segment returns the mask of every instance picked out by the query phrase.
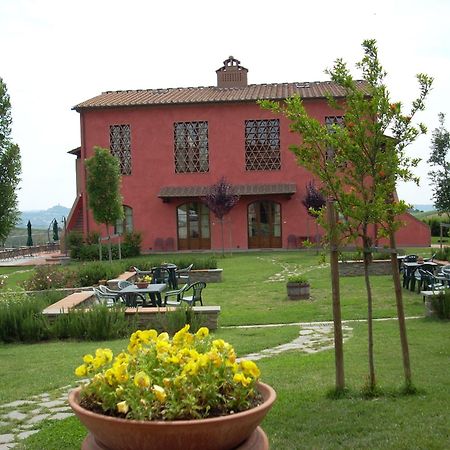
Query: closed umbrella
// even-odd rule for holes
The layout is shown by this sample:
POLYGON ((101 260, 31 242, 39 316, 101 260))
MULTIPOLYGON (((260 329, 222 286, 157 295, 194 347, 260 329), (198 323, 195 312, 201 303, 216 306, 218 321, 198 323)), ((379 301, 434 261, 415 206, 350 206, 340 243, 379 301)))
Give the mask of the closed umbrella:
POLYGON ((58 223, 56 219, 54 219, 53 224, 53 241, 57 241, 59 240, 58 229, 58 223))
POLYGON ((30 219, 27 224, 27 232, 28 236, 27 237, 27 241, 26 245, 29 246, 33 246, 32 233, 31 228, 31 224, 30 219))

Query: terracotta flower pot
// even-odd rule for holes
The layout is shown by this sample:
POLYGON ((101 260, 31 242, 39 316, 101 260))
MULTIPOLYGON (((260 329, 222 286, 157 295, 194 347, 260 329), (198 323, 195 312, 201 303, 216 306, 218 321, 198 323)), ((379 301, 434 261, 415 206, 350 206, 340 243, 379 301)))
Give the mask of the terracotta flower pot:
POLYGON ((149 283, 147 282, 136 282, 136 286, 140 289, 147 288, 149 283))
POLYGON ((83 443, 83 450, 191 450, 265 450, 269 448, 267 438, 262 430, 258 426, 268 412, 276 398, 276 393, 268 384, 258 383, 258 389, 264 399, 263 403, 249 410, 226 416, 194 420, 164 421, 146 421, 130 420, 101 415, 82 408, 79 404, 80 387, 69 393, 69 404, 79 419, 88 429, 90 433, 83 443))

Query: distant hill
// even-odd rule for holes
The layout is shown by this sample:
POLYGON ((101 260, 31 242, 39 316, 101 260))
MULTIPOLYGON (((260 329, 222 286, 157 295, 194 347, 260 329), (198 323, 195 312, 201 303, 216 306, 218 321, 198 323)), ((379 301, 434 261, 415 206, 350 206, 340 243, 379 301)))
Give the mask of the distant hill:
POLYGON ((425 212, 436 210, 433 204, 415 204, 417 205, 413 205, 414 209, 418 211, 425 212))
POLYGON ((17 226, 19 228, 26 228, 29 219, 31 223, 33 229, 43 229, 47 230, 49 226, 53 219, 56 219, 59 224, 62 222, 62 218, 68 216, 70 209, 61 205, 56 205, 46 210, 42 210, 26 211, 21 212, 21 219, 17 226))

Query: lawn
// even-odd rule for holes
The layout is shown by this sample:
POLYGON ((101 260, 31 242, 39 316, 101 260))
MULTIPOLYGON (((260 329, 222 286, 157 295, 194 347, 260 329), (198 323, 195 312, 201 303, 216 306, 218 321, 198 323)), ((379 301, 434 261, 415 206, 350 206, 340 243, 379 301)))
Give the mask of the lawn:
MULTIPOLYGON (((307 354, 291 351, 258 361, 264 380, 276 388, 278 399, 263 425, 274 450, 345 448, 448 448, 450 441, 447 421, 450 398, 450 381, 448 374, 450 331, 449 323, 423 319, 407 320, 414 385, 419 389, 416 395, 401 394, 403 376, 398 329, 395 321, 375 322, 375 362, 380 395, 374 398, 366 398, 362 395, 367 373, 367 327, 365 323, 352 322, 353 335, 345 344, 345 366, 348 395, 338 400, 329 398, 327 394, 334 385, 334 351, 307 354)), ((204 293, 205 303, 221 305, 220 328, 215 334, 234 345, 240 356, 289 342, 298 335, 299 327, 294 325, 265 328, 228 328, 233 325, 293 323, 331 319, 331 299, 329 269, 314 252, 257 252, 235 254, 219 260, 219 267, 224 268, 223 283, 217 284, 209 283, 204 293), (284 277, 291 272, 304 273, 311 280, 311 301, 288 301, 284 277)), ((117 352, 126 345, 124 340, 108 342, 54 342, 30 345, 0 345, 2 368, 0 372, 0 398, 6 402, 53 390, 76 381, 72 370, 80 363, 82 354, 107 346, 117 352)), ((24 441, 18 449, 79 449, 86 432, 74 417, 60 422, 44 422, 40 432, 24 441)), ((363 277, 341 278, 342 315, 344 319, 360 319, 367 315, 363 277)), ((372 277, 374 294, 374 316, 380 318, 395 316, 395 300, 390 276, 372 277)), ((407 316, 424 316, 424 310, 421 295, 403 290, 407 316)), ((8 431, 0 427, 0 434, 8 431)))

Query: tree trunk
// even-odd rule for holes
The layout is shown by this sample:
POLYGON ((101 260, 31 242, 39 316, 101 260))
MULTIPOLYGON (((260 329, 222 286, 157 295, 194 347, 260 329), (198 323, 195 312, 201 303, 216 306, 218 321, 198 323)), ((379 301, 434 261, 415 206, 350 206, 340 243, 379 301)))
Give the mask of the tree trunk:
POLYGON ((222 257, 226 256, 224 254, 224 219, 222 218, 220 219, 221 227, 221 231, 222 247, 222 257))
POLYGON ((327 216, 329 228, 330 240, 330 259, 331 271, 332 293, 332 305, 334 328, 335 369, 336 375, 336 391, 342 391, 345 387, 343 344, 343 339, 341 315, 340 298, 338 241, 336 226, 336 214, 333 200, 327 199, 327 216))
POLYGON ((402 291, 397 255, 395 236, 394 232, 390 231, 391 264, 393 280, 395 288, 396 302, 400 336, 401 343, 403 364, 406 387, 409 388, 412 384, 412 377, 410 364, 409 351, 404 310, 403 304, 402 291))
POLYGON ((108 248, 109 262, 112 263, 112 255, 111 240, 109 228, 109 224, 106 224, 107 233, 108 241, 108 248))
POLYGON ((374 390, 376 384, 374 362, 374 358, 373 349, 374 345, 373 336, 373 302, 372 295, 369 272, 369 266, 371 262, 371 258, 370 239, 367 235, 367 228, 365 226, 363 240, 363 250, 364 272, 365 282, 367 295, 368 321, 368 348, 369 370, 369 387, 370 391, 374 390))

